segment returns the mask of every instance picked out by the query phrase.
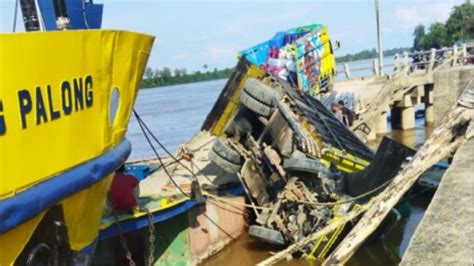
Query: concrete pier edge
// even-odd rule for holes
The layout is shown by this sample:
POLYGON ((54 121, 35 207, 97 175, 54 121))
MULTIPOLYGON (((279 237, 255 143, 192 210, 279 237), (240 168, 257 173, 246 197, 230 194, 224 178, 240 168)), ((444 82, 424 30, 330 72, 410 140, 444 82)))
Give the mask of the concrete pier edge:
POLYGON ((402 259, 401 265, 472 265, 474 262, 474 164, 471 162, 474 157, 474 138, 471 138, 459 148, 454 157, 452 164, 443 176, 441 183, 428 208, 423 219, 417 228, 402 259))

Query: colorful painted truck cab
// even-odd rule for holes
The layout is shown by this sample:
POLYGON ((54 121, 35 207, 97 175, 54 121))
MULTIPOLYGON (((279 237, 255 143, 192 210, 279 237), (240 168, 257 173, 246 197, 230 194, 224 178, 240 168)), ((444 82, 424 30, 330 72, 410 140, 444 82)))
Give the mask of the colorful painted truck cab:
POLYGON ((335 66, 335 59, 331 42, 329 36, 327 27, 320 24, 312 24, 276 33, 274 37, 269 40, 249 48, 240 52, 240 56, 244 57, 251 63, 285 80, 294 86, 314 96, 320 92, 329 91, 332 85, 333 77, 336 73, 335 66))
MULTIPOLYGON (((72 263, 88 263, 98 232, 107 192, 114 172, 127 158, 132 145, 124 138, 132 108, 153 41, 153 36, 114 30, 83 29, 89 27, 100 27, 97 17, 76 8, 82 1, 51 1, 20 1, 27 31, 65 29, 72 28, 77 30, 42 32, 0 33, 0 265, 36 265, 40 263, 60 265, 68 265, 72 263)), ((88 2, 85 10, 102 11, 101 7, 88 2)))

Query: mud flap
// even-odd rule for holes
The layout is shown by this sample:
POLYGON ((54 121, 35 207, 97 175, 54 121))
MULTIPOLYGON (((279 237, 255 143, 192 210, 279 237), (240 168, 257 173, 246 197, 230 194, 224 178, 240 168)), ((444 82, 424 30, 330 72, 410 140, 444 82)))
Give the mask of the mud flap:
POLYGON ((412 149, 394 141, 390 138, 384 137, 376 153, 374 158, 369 165, 362 171, 352 173, 345 176, 344 185, 344 189, 345 193, 353 197, 363 194, 381 185, 396 175, 406 157, 414 155, 416 151, 412 149))

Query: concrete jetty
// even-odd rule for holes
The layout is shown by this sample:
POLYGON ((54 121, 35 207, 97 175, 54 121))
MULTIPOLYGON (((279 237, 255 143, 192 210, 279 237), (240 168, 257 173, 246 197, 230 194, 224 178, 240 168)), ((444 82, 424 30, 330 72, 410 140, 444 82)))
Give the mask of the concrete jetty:
MULTIPOLYGON (((335 82, 333 94, 353 94, 356 99, 353 106, 357 106, 354 111, 359 115, 351 129, 361 138, 365 140, 372 140, 376 138, 376 134, 388 132, 387 117, 390 112, 392 128, 407 130, 415 128, 415 110, 417 105, 424 103, 426 124, 435 124, 451 106, 445 103, 457 98, 461 90, 474 75, 474 65, 466 65, 465 57, 466 45, 460 50, 455 46, 451 48, 419 52, 411 55, 430 53, 429 60, 415 63, 410 61, 408 53, 404 53, 402 57, 395 55, 394 71, 391 75, 383 76, 374 76, 354 79, 347 75, 348 80, 335 82), (444 56, 439 58, 435 55, 443 52, 444 56)), ((337 99, 332 95, 328 95, 329 99, 337 99)))
POLYGON ((474 204, 474 165, 471 160, 474 158, 474 138, 472 138, 461 146, 456 153, 452 164, 443 176, 441 183, 431 203, 428 208, 422 221, 418 226, 416 231, 402 260, 401 265, 471 265, 474 261, 474 204))

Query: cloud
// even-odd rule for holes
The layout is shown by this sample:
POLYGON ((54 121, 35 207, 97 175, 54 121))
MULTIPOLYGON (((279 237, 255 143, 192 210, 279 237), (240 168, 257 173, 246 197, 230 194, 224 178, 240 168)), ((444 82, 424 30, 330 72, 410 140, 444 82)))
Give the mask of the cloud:
POLYGON ((192 58, 192 55, 188 53, 181 53, 177 54, 173 56, 175 60, 187 60, 192 58))
POLYGON ((205 56, 213 60, 236 57, 237 56, 237 52, 235 49, 220 47, 209 47, 205 52, 205 56))
POLYGON ((410 8, 400 7, 395 9, 395 17, 402 25, 403 26, 407 28, 414 28, 416 25, 421 24, 426 24, 429 20, 429 18, 420 14, 417 8, 410 8))
POLYGON ((445 0, 447 1, 435 2, 426 2, 416 7, 397 7, 394 12, 394 16, 398 21, 403 28, 408 29, 413 29, 416 25, 421 24, 426 25, 435 22, 445 22, 449 15, 453 6, 456 2, 452 0, 445 0))
POLYGON ((241 24, 228 24, 228 25, 224 27, 223 32, 229 34, 240 34, 246 31, 245 27, 241 24))

